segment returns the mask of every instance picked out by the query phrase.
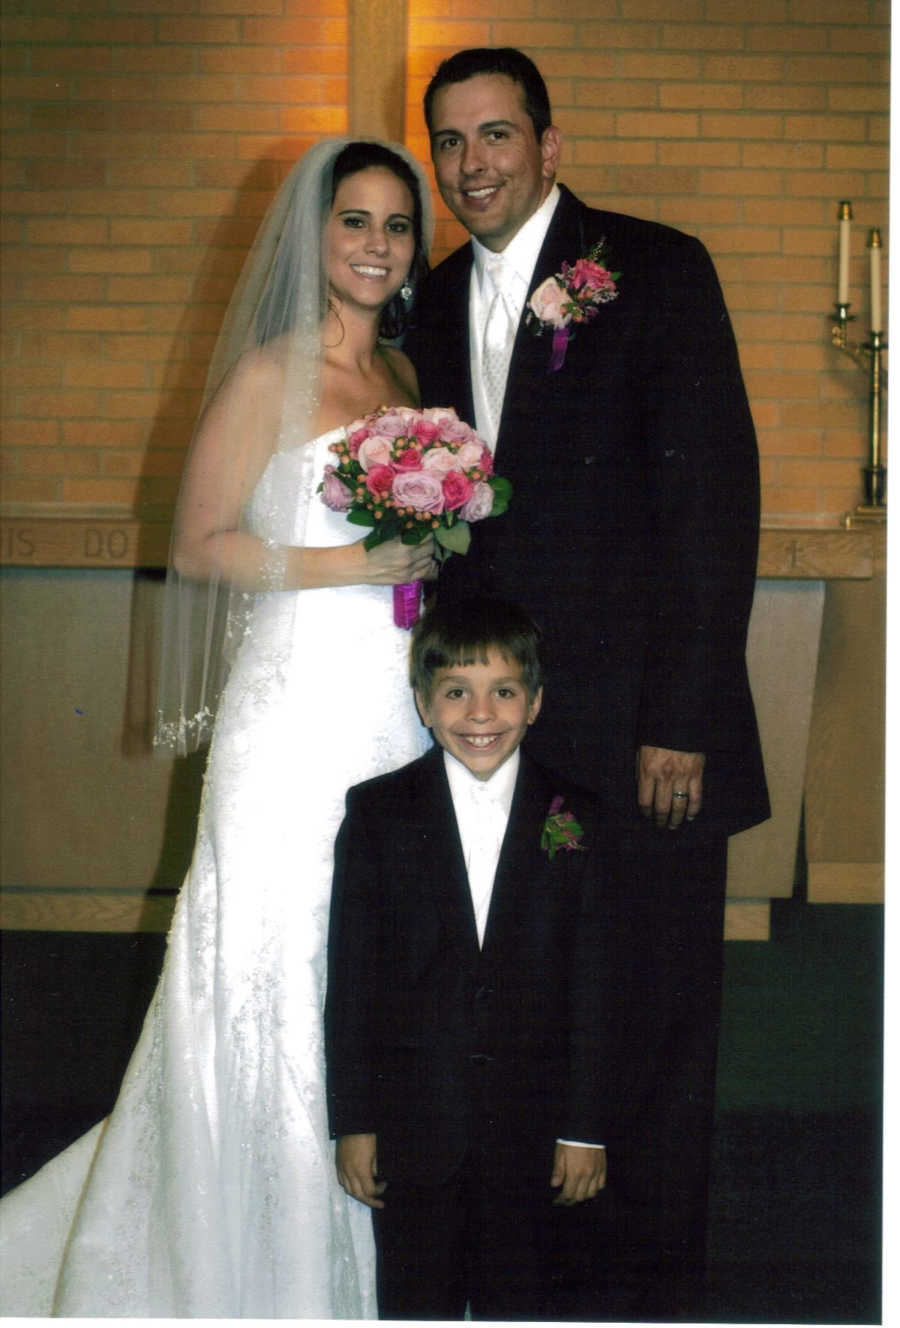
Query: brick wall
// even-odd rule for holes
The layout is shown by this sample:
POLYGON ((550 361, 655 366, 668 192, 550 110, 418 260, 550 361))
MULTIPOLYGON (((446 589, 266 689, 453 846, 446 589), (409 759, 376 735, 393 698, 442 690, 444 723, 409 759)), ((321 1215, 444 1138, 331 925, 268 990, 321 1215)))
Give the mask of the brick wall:
MULTIPOLYGON (((587 202, 664 222, 701 237, 714 258, 734 322, 760 442, 766 524, 833 524, 862 498, 860 471, 868 450, 867 380, 862 371, 830 345, 828 316, 837 295, 837 201, 847 198, 855 203, 850 296, 856 337, 868 333, 868 229, 878 225, 887 244, 889 3, 867 0, 849 6, 844 0, 491 0, 411 0, 408 141, 420 154, 427 152, 420 97, 438 59, 465 45, 515 45, 534 57, 548 80, 556 121, 566 134, 561 178, 587 202)), ((438 227, 438 253, 459 243, 460 230, 443 210, 438 227)))
POLYGON ((347 127, 347 0, 7 0, 3 24, 4 54, 4 497, 11 504, 60 504, 69 509, 166 510, 175 491, 216 331, 249 242, 287 167, 318 137, 347 127))
MULTIPOLYGON (((8 503, 151 511, 172 501, 209 353, 235 275, 261 215, 288 164, 316 137, 346 128, 347 8, 350 0, 7 0, 4 22, 4 494, 8 503)), ((859 473, 867 448, 866 378, 829 344, 827 317, 836 295, 837 200, 850 197, 856 213, 850 292, 854 312, 868 313, 866 232, 874 224, 887 229, 888 0, 692 0, 421 0, 410 0, 408 140, 426 156, 420 94, 439 57, 466 44, 515 44, 529 50, 545 72, 566 144, 562 177, 587 200, 667 222, 701 236, 716 261, 736 328, 762 450, 765 518, 770 524, 832 524, 860 498, 859 473)), ((459 229, 442 214, 436 257, 456 244, 459 229)))

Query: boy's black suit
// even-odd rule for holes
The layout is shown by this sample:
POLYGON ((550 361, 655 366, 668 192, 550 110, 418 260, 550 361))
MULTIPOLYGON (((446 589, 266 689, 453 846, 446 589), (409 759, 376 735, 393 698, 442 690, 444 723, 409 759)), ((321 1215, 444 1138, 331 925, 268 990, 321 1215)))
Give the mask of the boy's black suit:
MULTIPOLYGON (((387 1181, 386 1213, 403 1186, 428 1184, 441 1192, 477 1170, 483 1191, 495 1195, 499 1209, 528 1195, 547 1215, 568 1210, 552 1209, 549 1183, 556 1139, 608 1145, 615 1159, 617 1082, 616 1065, 630 952, 613 898, 604 891, 594 800, 523 755, 492 896, 483 947, 479 949, 465 866, 441 749, 436 748, 415 763, 350 790, 336 851, 326 1015, 330 1125, 333 1134, 376 1133, 380 1176, 387 1181), (542 826, 557 794, 583 827, 585 851, 558 851, 552 861, 540 845, 542 826)), ((510 1250, 498 1258, 514 1273, 518 1218, 509 1221, 510 1250)), ((491 1317, 506 1317, 515 1310, 501 1304, 491 1317)), ((449 1227, 458 1197, 444 1209, 449 1227)), ((516 1272, 523 1284, 537 1270, 516 1272)))

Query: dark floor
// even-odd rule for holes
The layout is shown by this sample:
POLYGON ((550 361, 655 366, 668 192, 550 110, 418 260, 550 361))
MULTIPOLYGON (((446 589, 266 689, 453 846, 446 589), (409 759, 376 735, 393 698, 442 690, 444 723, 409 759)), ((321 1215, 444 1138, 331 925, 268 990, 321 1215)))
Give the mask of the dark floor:
MULTIPOLYGON (((711 1221, 711 1322, 879 1324, 880 1316, 880 1117, 882 1021, 882 909, 877 907, 808 905, 799 898, 774 904, 772 940, 727 944, 711 1221)), ((109 1111, 159 970, 165 943, 161 937, 7 932, 2 935, 4 1036, 2 1049, 3 1189, 18 1182, 109 1111)))

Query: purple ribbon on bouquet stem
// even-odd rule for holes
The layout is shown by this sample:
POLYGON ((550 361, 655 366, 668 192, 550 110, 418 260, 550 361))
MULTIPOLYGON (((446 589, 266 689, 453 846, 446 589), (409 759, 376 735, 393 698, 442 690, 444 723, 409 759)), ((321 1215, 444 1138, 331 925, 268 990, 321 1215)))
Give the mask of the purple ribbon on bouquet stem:
POLYGON ((393 620, 396 626, 410 630, 419 619, 422 584, 421 580, 413 582, 398 584, 393 587, 393 620))
POLYGON ((549 371, 557 371, 562 367, 566 354, 567 347, 570 336, 570 331, 568 326, 554 330, 552 345, 552 351, 549 366, 549 371))

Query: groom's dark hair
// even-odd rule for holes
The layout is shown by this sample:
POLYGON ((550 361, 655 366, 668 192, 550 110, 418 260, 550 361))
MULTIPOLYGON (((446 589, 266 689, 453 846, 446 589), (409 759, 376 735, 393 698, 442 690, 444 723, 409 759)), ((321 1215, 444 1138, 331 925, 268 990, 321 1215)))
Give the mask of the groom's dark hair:
POLYGON ((453 666, 487 662, 488 651, 493 648, 520 665, 523 682, 530 698, 534 697, 542 684, 542 667, 540 657, 540 631, 528 614, 516 604, 486 597, 473 597, 453 603, 437 603, 424 614, 413 630, 410 663, 411 686, 425 699, 430 701, 436 672, 453 666))
POLYGON ((537 67, 527 55, 515 48, 471 48, 462 50, 447 58, 439 65, 426 90, 424 97, 424 113, 429 132, 432 133, 432 108, 435 95, 443 86, 467 81, 476 75, 505 75, 522 88, 526 111, 531 119, 538 142, 553 120, 547 87, 537 67))

